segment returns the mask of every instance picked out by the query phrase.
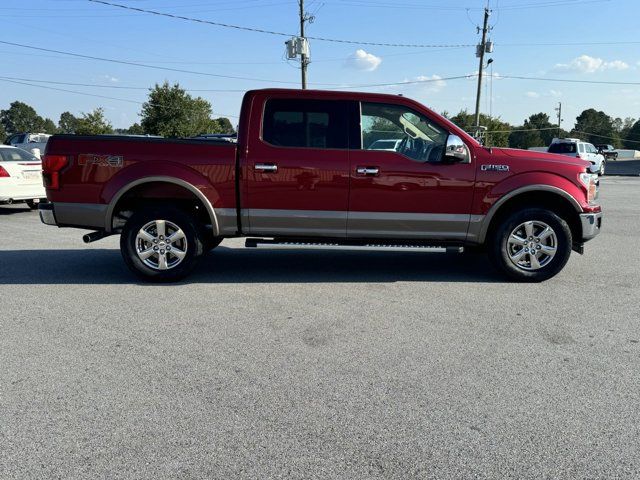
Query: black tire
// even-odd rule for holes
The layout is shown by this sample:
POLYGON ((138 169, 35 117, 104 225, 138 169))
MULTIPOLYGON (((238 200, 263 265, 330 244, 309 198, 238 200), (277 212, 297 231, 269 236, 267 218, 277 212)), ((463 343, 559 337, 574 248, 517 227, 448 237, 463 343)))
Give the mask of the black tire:
MULTIPOLYGON (((493 234, 488 240, 488 252, 490 260, 498 270, 513 280, 527 282, 541 282, 554 276, 563 269, 569 259, 572 248, 572 236, 570 228, 566 221, 550 210, 539 208, 532 208, 517 211, 509 215, 498 225, 493 234), (539 224, 545 224, 552 229, 555 236, 555 254, 551 257, 538 251, 532 256, 524 253, 521 262, 529 266, 519 266, 511 258, 510 252, 512 247, 509 243, 509 238, 514 229, 529 222, 534 222, 533 228, 542 228, 539 224), (542 265, 535 270, 534 261, 542 265)), ((527 237, 528 249, 531 245, 546 247, 545 242, 550 242, 551 238, 536 244, 536 237, 534 233, 532 244, 527 237)), ((522 253, 518 250, 514 255, 522 253)))
MULTIPOLYGON (((136 212, 131 216, 124 226, 120 241, 121 253, 126 264, 133 273, 145 280, 155 282, 171 282, 179 280, 185 277, 192 271, 203 252, 203 245, 199 226, 192 216, 180 210, 168 206, 146 208, 136 212), (176 226, 182 231, 184 240, 179 240, 180 244, 168 244, 165 260, 166 269, 162 270, 159 253, 155 253, 148 259, 148 263, 157 263, 157 268, 152 267, 139 257, 137 250, 142 240, 138 239, 138 235, 141 230, 152 222, 165 220, 166 229, 165 234, 169 234, 173 231, 170 224, 176 226), (171 247, 182 254, 184 247, 184 256, 180 259, 173 252, 169 252, 171 247), (173 266, 169 265, 173 262, 178 262, 173 266)), ((149 240, 148 246, 167 248, 164 243, 158 243, 154 246, 149 240)))
POLYGON ((33 210, 37 210, 38 208, 38 203, 37 203, 33 200, 26 200, 25 202, 30 209, 33 210))

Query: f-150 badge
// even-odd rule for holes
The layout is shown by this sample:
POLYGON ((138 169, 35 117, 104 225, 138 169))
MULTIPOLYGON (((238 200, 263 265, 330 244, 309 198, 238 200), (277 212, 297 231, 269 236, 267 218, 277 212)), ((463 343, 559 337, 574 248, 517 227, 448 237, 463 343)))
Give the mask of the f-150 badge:
POLYGON ((509 166, 507 165, 502 165, 484 164, 486 165, 481 165, 481 170, 484 171, 489 171, 508 172, 509 170, 509 166))
POLYGON ((123 163, 123 156, 108 155, 86 154, 79 154, 78 157, 78 165, 93 165, 109 167, 122 167, 123 163))

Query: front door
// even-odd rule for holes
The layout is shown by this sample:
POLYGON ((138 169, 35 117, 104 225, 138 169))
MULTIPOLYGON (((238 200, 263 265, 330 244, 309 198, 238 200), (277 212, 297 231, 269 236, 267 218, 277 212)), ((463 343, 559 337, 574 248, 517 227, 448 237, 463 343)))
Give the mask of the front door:
POLYGON ((251 140, 248 151, 247 174, 247 197, 242 211, 245 219, 244 232, 256 235, 345 237, 348 205, 349 173, 348 129, 348 103, 343 101, 328 101, 288 98, 270 98, 265 101, 261 136, 251 140))
POLYGON ((351 182, 347 231, 349 238, 386 238, 416 240, 441 239, 465 241, 469 226, 475 171, 469 154, 469 161, 461 163, 443 163, 443 154, 449 132, 434 122, 426 115, 401 105, 362 102, 360 119, 362 142, 361 149, 350 151, 350 174, 351 182))

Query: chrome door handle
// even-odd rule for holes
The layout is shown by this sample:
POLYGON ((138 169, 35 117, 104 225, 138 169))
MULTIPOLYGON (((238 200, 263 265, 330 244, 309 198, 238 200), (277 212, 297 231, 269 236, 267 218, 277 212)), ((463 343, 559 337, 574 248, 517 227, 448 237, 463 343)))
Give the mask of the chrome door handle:
POLYGON ((277 165, 273 164, 255 164, 254 169, 258 171, 261 171, 267 173, 276 173, 278 169, 277 165))
POLYGON ((379 173, 379 167, 357 167, 356 169, 356 173, 360 175, 378 175, 379 173))

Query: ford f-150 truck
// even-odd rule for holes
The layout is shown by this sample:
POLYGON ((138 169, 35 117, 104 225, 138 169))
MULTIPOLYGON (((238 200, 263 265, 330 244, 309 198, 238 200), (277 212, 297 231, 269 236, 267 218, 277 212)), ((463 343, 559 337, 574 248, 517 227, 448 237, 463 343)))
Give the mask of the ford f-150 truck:
POLYGON ((589 161, 552 154, 483 146, 453 123, 420 104, 402 96, 364 93, 270 89, 247 92, 241 107, 237 143, 203 139, 173 139, 136 137, 54 135, 48 142, 42 167, 49 202, 40 206, 40 217, 45 224, 96 230, 84 236, 87 242, 118 233, 124 261, 134 273, 153 281, 172 281, 186 276, 200 257, 228 237, 248 237, 247 246, 269 245, 364 246, 486 250, 497 268, 515 280, 538 281, 550 278, 565 266, 572 250, 582 253, 584 243, 600 232, 602 215, 597 199, 596 177, 588 172, 589 161), (389 149, 383 139, 395 140, 393 150, 389 149))

